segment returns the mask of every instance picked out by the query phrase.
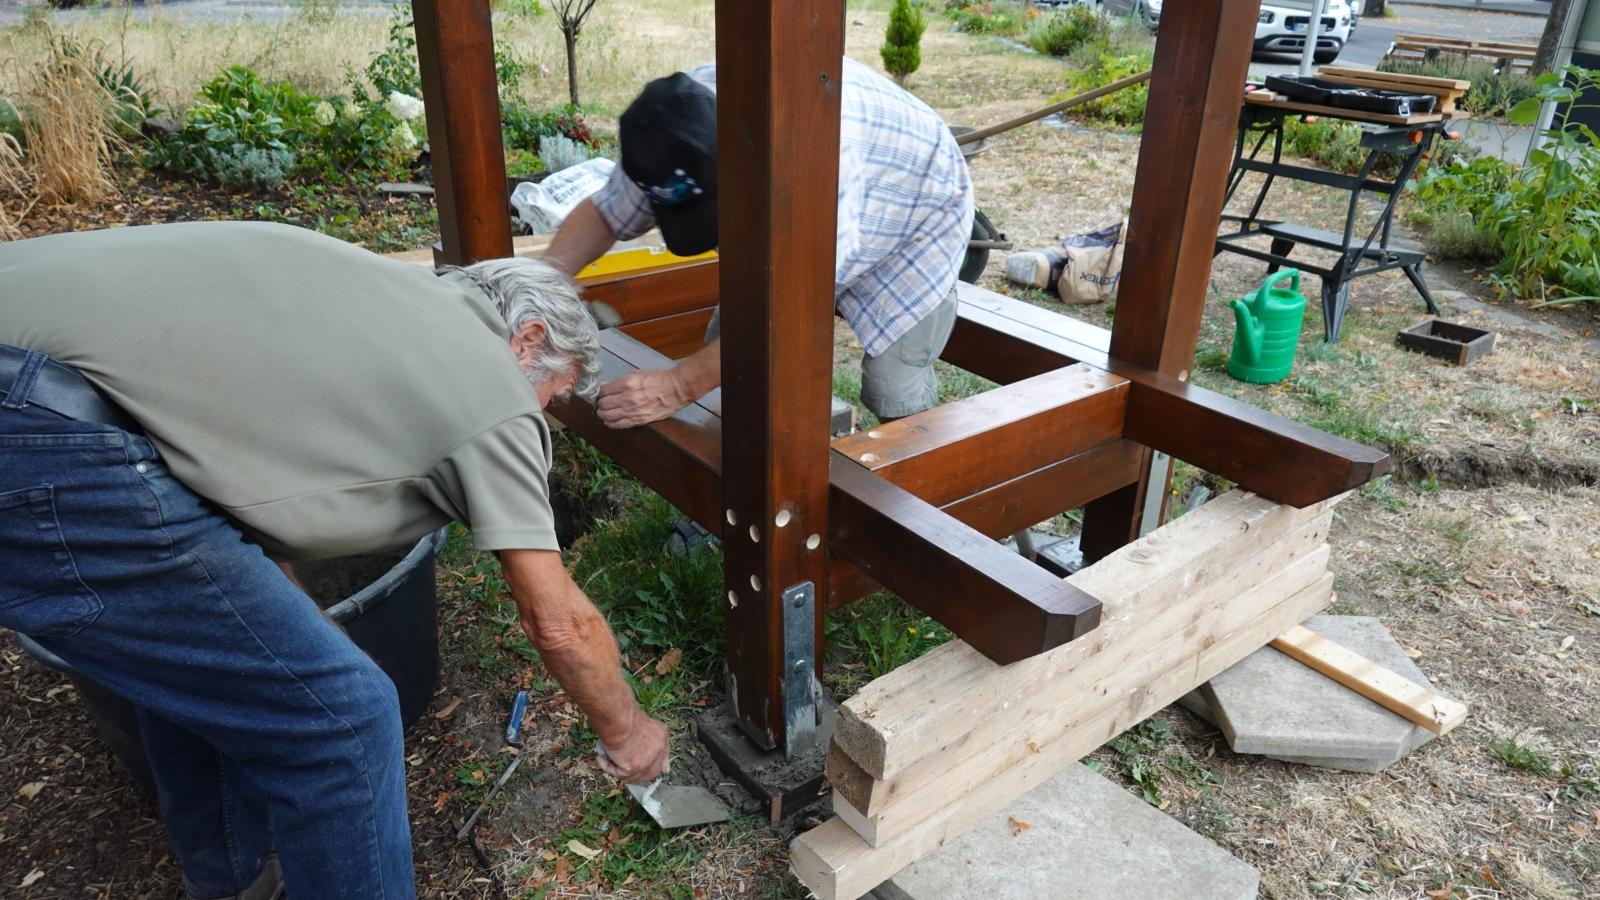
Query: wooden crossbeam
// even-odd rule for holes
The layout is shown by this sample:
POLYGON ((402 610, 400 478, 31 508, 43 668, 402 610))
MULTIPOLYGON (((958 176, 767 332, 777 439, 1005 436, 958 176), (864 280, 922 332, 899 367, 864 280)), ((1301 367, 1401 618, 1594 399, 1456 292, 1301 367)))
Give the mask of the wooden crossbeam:
POLYGON ((1083 365, 1074 365, 1026 379, 834 440, 832 449, 935 506, 950 502, 1121 437, 1128 386, 1126 379, 1083 365))
POLYGON ((882 479, 835 450, 830 468, 832 551, 954 631, 983 655, 1002 665, 1044 652, 1086 634, 1099 620, 1099 601, 906 491, 882 479))
POLYGON ((620 330, 664 355, 668 360, 667 365, 671 365, 671 361, 690 355, 705 345, 705 333, 712 315, 712 308, 705 308, 623 325, 620 330))

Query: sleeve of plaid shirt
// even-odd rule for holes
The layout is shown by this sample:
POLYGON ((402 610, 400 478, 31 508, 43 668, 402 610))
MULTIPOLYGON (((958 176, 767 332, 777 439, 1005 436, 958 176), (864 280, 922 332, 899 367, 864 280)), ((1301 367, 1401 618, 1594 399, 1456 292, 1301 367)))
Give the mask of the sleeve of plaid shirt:
POLYGON ((650 208, 647 195, 627 178, 621 165, 616 165, 608 182, 590 198, 616 240, 628 240, 639 236, 654 227, 655 220, 650 208))

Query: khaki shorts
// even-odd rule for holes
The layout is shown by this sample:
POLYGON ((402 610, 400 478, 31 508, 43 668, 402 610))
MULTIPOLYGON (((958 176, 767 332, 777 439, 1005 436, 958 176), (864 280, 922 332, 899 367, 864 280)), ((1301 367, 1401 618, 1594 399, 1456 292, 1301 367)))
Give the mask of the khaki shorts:
MULTIPOLYGON (((920 322, 877 356, 863 356, 861 398, 864 405, 880 419, 903 417, 936 406, 938 398, 938 386, 933 364, 943 351, 957 318, 958 304, 956 285, 952 285, 943 301, 920 322)), ((720 335, 720 306, 714 313, 706 332, 706 342, 714 341, 720 335)))

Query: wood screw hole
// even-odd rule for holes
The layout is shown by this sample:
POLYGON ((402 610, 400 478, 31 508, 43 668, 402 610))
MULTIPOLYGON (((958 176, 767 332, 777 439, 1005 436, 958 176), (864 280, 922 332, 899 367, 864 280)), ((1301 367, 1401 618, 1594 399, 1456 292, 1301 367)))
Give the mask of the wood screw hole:
POLYGON ((780 510, 775 517, 775 525, 780 528, 785 527, 791 521, 792 517, 791 513, 787 510, 780 510))
POLYGON ((759 543, 760 539, 760 529, 755 525, 751 525, 749 528, 749 535, 752 542, 759 543))
POLYGON ((750 575, 750 583, 753 590, 757 591, 761 591, 761 581, 757 575, 750 575))
POLYGON ((733 509, 730 508, 726 510, 725 516, 726 520, 729 525, 737 525, 737 517, 733 509))
POLYGON ((820 536, 817 534, 811 534, 806 540, 805 546, 809 550, 816 550, 820 545, 820 536))
POLYGON ((861 463, 871 464, 877 462, 879 459, 879 455, 872 453, 865 453, 860 458, 861 463))
POLYGON ((731 607, 738 607, 738 600, 736 592, 729 590, 727 596, 731 607))

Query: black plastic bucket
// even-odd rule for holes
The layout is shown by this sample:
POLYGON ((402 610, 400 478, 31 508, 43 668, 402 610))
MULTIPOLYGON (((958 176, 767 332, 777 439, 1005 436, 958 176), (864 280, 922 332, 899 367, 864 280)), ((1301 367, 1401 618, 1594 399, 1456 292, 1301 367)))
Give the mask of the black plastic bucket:
MULTIPOLYGON (((366 652, 396 684, 403 726, 408 729, 420 717, 430 701, 438 681, 438 656, 434 560, 446 537, 443 529, 424 537, 377 578, 343 599, 318 597, 330 617, 345 628, 354 643, 366 652)), ((44 664, 64 674, 73 685, 113 753, 142 787, 153 791, 150 769, 132 704, 98 684, 21 633, 17 636, 24 649, 44 664)), ((329 560, 296 566, 297 575, 317 597, 318 581, 337 583, 358 562, 357 572, 370 570, 379 556, 329 560)))

